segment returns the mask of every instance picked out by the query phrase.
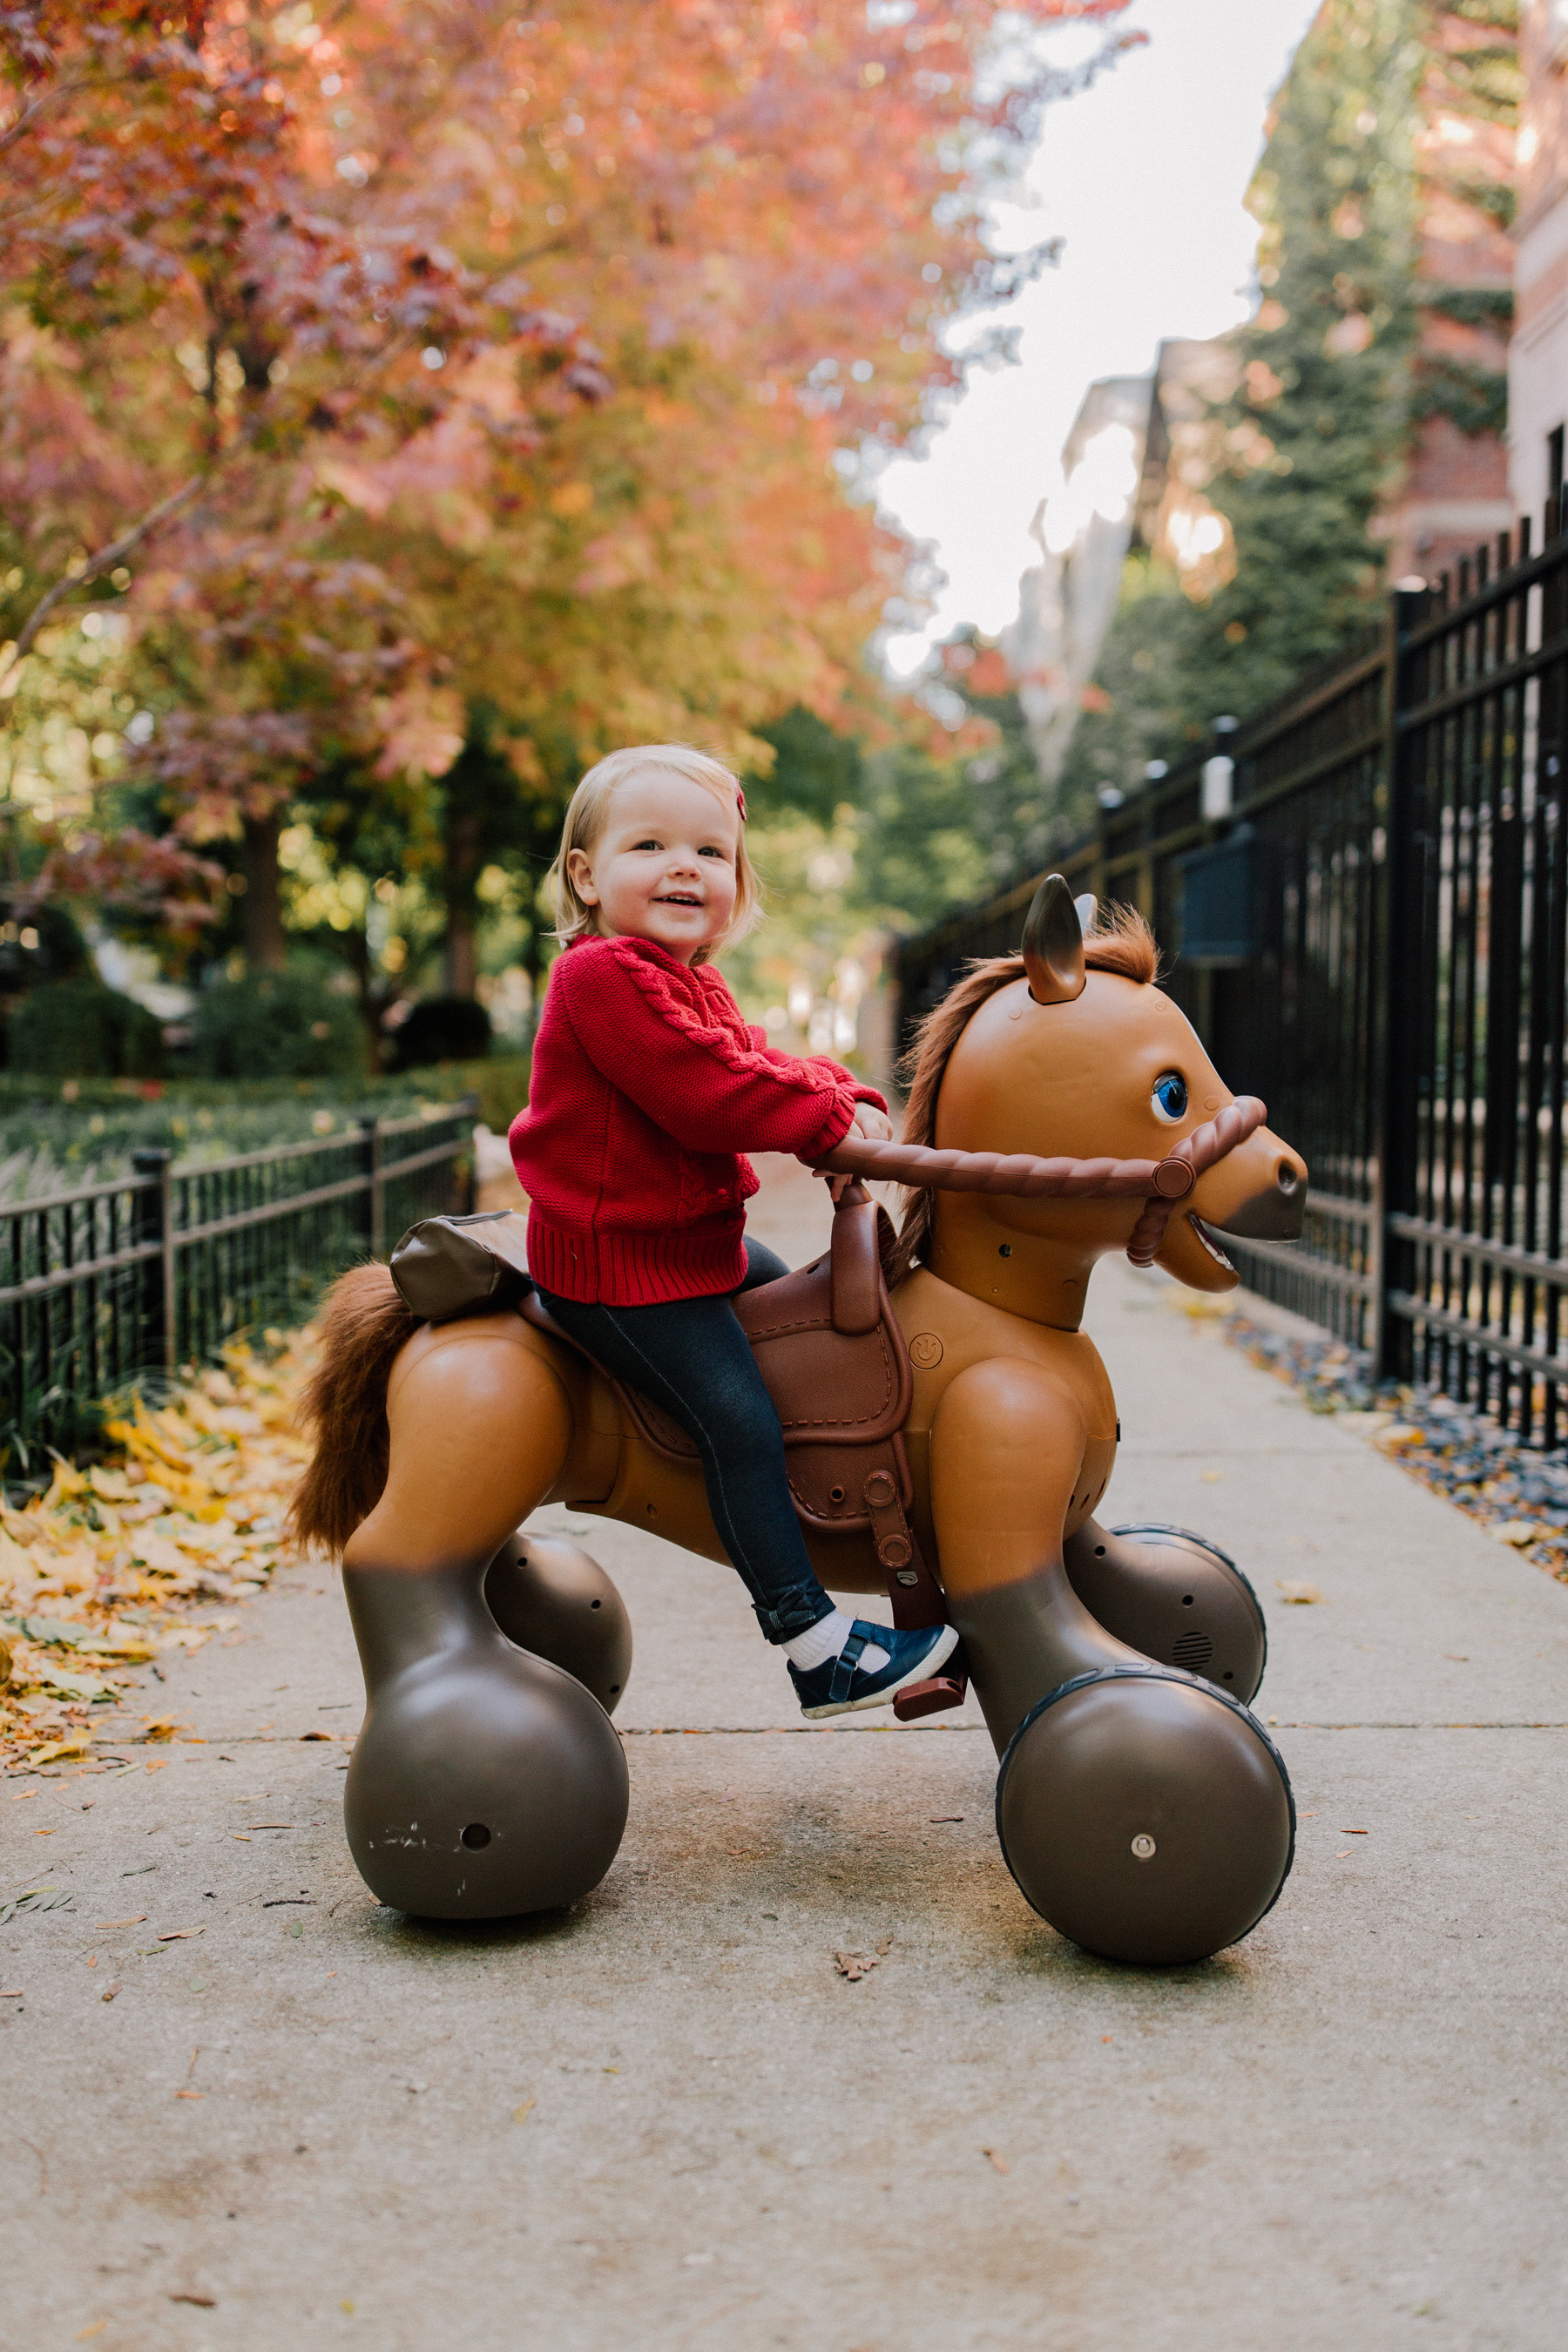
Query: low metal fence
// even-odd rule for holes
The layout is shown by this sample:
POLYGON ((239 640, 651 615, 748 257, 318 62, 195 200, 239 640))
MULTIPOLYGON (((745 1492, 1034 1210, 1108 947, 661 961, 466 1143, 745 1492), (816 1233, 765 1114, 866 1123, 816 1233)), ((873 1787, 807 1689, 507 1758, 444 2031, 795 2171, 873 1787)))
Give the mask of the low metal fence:
POLYGON ((136 1151, 129 1176, 0 1209, 0 1445, 6 1476, 33 1475, 53 1449, 67 1453, 92 1433, 98 1402, 133 1384, 163 1382, 244 1334, 305 1320, 327 1282, 360 1257, 381 1257, 410 1223, 468 1205, 474 1100, 467 1099, 433 1116, 361 1121, 344 1133, 203 1163, 176 1164, 166 1150, 136 1151))
MULTIPOLYGON (((1274 1129, 1302 1150, 1313 1171, 1302 1244, 1226 1244, 1247 1285, 1372 1352, 1384 1376, 1430 1383, 1495 1415, 1523 1442, 1553 1448, 1568 1440, 1568 1258, 1564 1255, 1564 1035, 1568 994, 1568 544, 1562 509, 1549 510, 1539 552, 1527 522, 1426 591, 1391 596, 1381 630, 1265 710, 1203 744, 1052 861, 1079 889, 1133 903, 1152 919, 1168 961, 1163 983, 1187 1013, 1229 1085, 1266 1098, 1274 1129)), ((973 958, 1016 947, 1034 878, 902 945, 897 967, 905 1037, 973 958)))

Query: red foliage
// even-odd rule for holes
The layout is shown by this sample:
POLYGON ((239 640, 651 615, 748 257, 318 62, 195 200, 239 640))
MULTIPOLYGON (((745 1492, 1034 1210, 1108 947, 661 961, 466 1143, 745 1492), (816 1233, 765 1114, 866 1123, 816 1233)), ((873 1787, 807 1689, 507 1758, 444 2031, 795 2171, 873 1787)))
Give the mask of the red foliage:
MULTIPOLYGON (((846 509, 822 470, 832 443, 907 434, 931 385, 952 373, 935 331, 959 302, 1005 294, 1030 265, 995 262, 979 235, 985 159, 1015 152, 1063 81, 1026 36, 1052 19, 1114 20, 1126 0, 1012 0, 999 60, 997 0, 922 0, 873 15, 862 0, 554 0, 549 14, 519 15, 516 0, 352 0, 266 10, 253 0, 0 0, 0 147, 6 167, 0 306, 0 504, 26 583, 8 606, 22 651, 57 601, 122 561, 137 572, 128 605, 171 709, 147 758, 187 834, 208 839, 279 804, 312 764, 349 749, 437 772, 459 743, 435 646, 459 634, 424 567, 416 618, 389 544, 471 550, 500 529, 532 579, 547 528, 570 541, 579 599, 689 572, 720 531, 746 572, 747 617, 717 668, 814 694, 812 635, 832 641, 840 675, 882 585, 869 521, 846 509), (602 408, 605 460, 554 466, 602 408), (642 466, 643 491, 599 521, 604 482, 642 466), (685 469, 661 510, 657 471, 675 451, 685 469), (608 422, 635 378, 636 415, 608 422)), ((724 709, 708 653, 693 644, 693 708, 724 709)), ((595 666, 567 650, 559 664, 576 724, 595 666)), ((609 725, 636 724, 636 679, 620 686, 609 725)), ((659 691, 679 654, 658 641, 659 691)))

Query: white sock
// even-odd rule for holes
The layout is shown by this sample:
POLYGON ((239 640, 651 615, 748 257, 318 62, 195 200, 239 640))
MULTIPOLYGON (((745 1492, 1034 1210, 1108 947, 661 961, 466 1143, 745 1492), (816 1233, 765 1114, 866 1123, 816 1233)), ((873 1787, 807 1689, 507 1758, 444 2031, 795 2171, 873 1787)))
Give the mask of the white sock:
MULTIPOLYGON (((839 1655, 854 1630, 854 1621, 837 1609, 805 1632, 780 1644, 786 1657, 804 1673, 839 1655)), ((858 1662, 858 1670, 873 1674, 888 1664, 889 1653, 874 1643, 868 1643, 858 1662)))

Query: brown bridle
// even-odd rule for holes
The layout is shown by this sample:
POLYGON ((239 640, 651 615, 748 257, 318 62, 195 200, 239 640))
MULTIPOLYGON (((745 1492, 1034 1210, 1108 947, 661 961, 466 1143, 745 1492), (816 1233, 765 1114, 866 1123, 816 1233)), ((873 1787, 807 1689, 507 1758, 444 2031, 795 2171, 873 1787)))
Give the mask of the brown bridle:
POLYGON ((972 1152, 848 1137, 814 1165, 818 1172, 852 1175, 869 1181, 893 1181, 913 1189, 975 1192, 997 1195, 1093 1200, 1144 1198, 1146 1203, 1127 1244, 1127 1256, 1139 1266, 1151 1265, 1163 1244, 1172 1212, 1205 1172, 1264 1125, 1268 1110, 1259 1098, 1243 1096, 1189 1134, 1162 1160, 1056 1158, 972 1152))

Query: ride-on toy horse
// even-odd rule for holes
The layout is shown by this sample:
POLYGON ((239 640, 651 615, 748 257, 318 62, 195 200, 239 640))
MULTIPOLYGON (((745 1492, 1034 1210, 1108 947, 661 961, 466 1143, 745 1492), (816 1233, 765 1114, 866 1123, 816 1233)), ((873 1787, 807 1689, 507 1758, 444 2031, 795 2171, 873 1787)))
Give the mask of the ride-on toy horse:
MULTIPOLYGON (((904 1620, 949 1616, 1002 1761, 995 1814, 1004 1853, 1024 1895, 1052 1925, 1098 1954, 1146 1964, 1203 1958, 1246 1935, 1273 1903, 1290 1866, 1295 1817, 1283 1763, 1247 1705, 1262 1675, 1264 1627, 1251 1588, 1215 1546, 1163 1527, 1108 1530, 1096 1521, 1120 1436, 1112 1391, 1080 1318, 1093 1262, 1121 1248, 1202 1291, 1236 1285, 1216 1234, 1289 1240, 1300 1233, 1307 1170, 1263 1125, 1262 1105, 1232 1099, 1179 1009, 1155 987, 1152 937, 1126 915, 1084 940, 1067 884, 1052 876, 1036 895, 1020 954, 977 965, 924 1024, 903 1142, 841 1144, 826 1167, 920 1185, 900 1234, 852 1187, 826 1259, 736 1301, 780 1407, 797 1507, 819 1575, 833 1592, 889 1591, 904 1620)), ((357 1267, 335 1287, 310 1399, 319 1447, 295 1507, 300 1536, 339 1552, 370 1701, 345 1787, 345 1821, 356 1864, 383 1901, 424 1916, 492 1917, 565 1904, 608 1870, 626 1822, 627 1774, 610 1717, 630 1666, 629 1628, 614 1586, 576 1546, 514 1532, 548 1501, 640 1526, 720 1559, 697 1458, 647 1402, 618 1389, 552 1329, 518 1265, 509 1218, 416 1227, 399 1255, 405 1302, 384 1265, 357 1267)), ((941 1706, 963 1689, 931 1685, 916 1703, 941 1706)))

